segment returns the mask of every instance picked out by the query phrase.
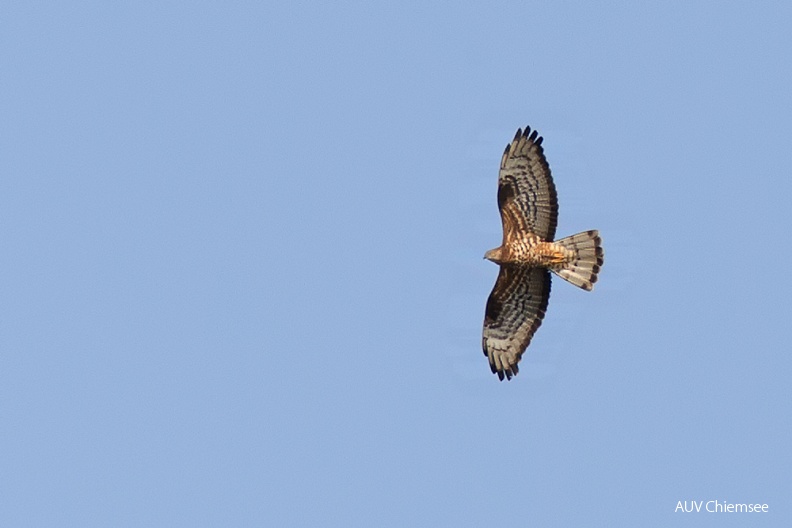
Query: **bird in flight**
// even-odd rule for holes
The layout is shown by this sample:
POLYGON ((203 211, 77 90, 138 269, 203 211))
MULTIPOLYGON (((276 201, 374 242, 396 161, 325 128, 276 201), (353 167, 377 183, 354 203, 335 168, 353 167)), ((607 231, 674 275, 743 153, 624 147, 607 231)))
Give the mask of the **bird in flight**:
POLYGON ((491 371, 501 379, 510 379, 518 373, 518 363, 542 321, 548 304, 551 286, 550 271, 583 290, 591 291, 603 263, 603 251, 598 231, 591 230, 554 241, 557 224, 558 207, 556 189, 542 147, 543 138, 526 126, 524 131, 519 128, 511 143, 507 145, 500 164, 497 199, 503 227, 502 243, 500 247, 487 251, 484 257, 500 266, 499 274, 486 306, 482 342, 483 352, 488 358, 491 371))

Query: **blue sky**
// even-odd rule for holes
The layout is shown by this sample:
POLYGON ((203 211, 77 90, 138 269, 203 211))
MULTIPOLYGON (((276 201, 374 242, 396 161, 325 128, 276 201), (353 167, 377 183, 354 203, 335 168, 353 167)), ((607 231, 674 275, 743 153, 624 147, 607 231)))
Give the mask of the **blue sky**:
POLYGON ((13 526, 782 526, 792 522, 789 301, 790 168, 792 8, 780 3, 513 3, 11 2, 0 15, 0 453, 0 525, 13 526), (556 279, 546 319, 511 383, 497 382, 479 348, 484 305, 498 270, 481 256, 501 239, 495 196, 498 161, 515 130, 527 124, 540 130, 560 196, 559 236, 599 228, 607 255, 599 283, 590 295, 556 279), (678 500, 768 503, 765 514, 674 514, 678 500))

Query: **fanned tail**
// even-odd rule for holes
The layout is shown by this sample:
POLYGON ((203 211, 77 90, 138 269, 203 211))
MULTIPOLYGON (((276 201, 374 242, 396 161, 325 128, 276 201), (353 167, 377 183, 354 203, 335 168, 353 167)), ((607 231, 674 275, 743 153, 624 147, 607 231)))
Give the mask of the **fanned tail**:
POLYGON ((601 240, 597 230, 590 230, 555 241, 556 244, 563 246, 566 250, 574 252, 575 257, 561 268, 552 270, 559 276, 571 283, 587 291, 591 291, 598 278, 598 274, 603 263, 604 252, 601 246, 601 240))

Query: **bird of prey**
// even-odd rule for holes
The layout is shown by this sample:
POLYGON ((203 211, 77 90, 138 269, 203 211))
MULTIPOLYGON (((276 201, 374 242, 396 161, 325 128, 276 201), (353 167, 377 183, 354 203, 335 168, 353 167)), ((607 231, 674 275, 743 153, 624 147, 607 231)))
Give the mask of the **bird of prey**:
POLYGON ((518 373, 518 363, 542 321, 548 304, 551 286, 551 271, 579 288, 590 291, 597 279, 604 256, 598 231, 591 230, 554 241, 558 209, 556 189, 541 145, 543 138, 526 126, 525 131, 518 129, 513 141, 507 145, 500 164, 497 199, 504 233, 501 246, 486 252, 484 258, 500 265, 500 272, 486 305, 482 342, 483 352, 488 358, 491 369, 501 379, 510 379, 518 373))

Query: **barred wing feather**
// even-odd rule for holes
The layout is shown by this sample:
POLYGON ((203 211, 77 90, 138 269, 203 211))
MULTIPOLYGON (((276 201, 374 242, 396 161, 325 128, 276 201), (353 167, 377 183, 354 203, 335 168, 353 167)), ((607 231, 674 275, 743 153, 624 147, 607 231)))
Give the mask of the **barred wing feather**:
POLYGON ((484 353, 488 358, 491 369, 502 381, 505 377, 509 379, 518 372, 518 362, 543 320, 549 300, 551 285, 550 271, 543 268, 530 268, 502 265, 494 287, 489 297, 486 308, 482 344, 484 353))
POLYGON ((554 240, 557 224, 558 206, 556 189, 541 145, 543 140, 534 129, 532 133, 529 126, 524 131, 518 129, 513 141, 507 146, 502 158, 499 174, 498 203, 504 226, 504 243, 510 230, 516 228, 535 234, 548 242, 554 240), (517 223, 522 225, 514 226, 515 218, 517 223))

